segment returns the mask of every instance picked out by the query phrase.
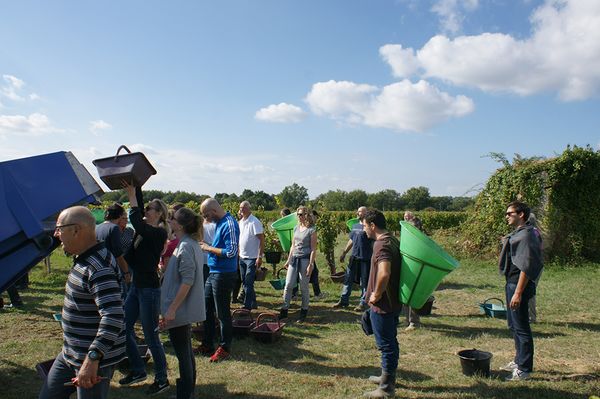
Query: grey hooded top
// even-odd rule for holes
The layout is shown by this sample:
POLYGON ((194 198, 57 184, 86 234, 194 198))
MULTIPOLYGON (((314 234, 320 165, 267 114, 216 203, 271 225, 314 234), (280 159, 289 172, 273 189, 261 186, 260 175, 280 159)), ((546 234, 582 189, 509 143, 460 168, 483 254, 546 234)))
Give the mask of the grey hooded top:
POLYGON ((536 281, 541 272, 543 267, 543 263, 540 238, 536 235, 533 225, 525 224, 509 234, 504 242, 499 259, 499 272, 504 275, 509 266, 507 263, 510 259, 515 266, 521 271, 525 273, 530 280, 536 281))
POLYGON ((175 320, 166 326, 167 329, 206 320, 204 292, 203 265, 204 262, 203 253, 198 242, 188 235, 184 235, 169 260, 161 288, 161 314, 165 314, 176 296, 182 283, 190 285, 191 287, 186 297, 177 310, 175 320))

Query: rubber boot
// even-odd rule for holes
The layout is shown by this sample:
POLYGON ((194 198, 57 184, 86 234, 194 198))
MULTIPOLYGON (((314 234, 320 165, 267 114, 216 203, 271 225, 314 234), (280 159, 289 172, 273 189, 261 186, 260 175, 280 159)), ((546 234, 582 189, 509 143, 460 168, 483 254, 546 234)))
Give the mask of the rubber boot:
POLYGON ((289 318, 288 317, 288 309, 280 309, 279 318, 280 320, 289 318))
POLYGON ((391 398, 395 397, 395 374, 391 374, 383 372, 380 378, 381 380, 378 388, 372 391, 364 393, 364 398, 391 398))
POLYGON ((302 322, 305 321, 306 317, 307 317, 308 309, 301 309, 300 314, 300 318, 299 316, 298 322, 302 322))
POLYGON ((377 376, 370 376, 368 377, 368 381, 377 385, 381 384, 382 376, 384 372, 383 373, 383 369, 381 372, 381 375, 377 376))

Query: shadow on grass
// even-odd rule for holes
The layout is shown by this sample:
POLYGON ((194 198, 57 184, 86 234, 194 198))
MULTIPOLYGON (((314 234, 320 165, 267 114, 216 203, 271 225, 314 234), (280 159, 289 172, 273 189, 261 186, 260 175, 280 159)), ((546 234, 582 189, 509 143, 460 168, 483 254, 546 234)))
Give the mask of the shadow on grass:
MULTIPOLYGON (((237 360, 256 363, 294 372, 319 376, 328 375, 344 376, 356 378, 366 378, 370 375, 378 375, 381 369, 370 366, 339 367, 320 363, 333 361, 333 357, 324 356, 299 347, 304 339, 296 336, 298 331, 285 332, 278 341, 272 344, 259 343, 251 338, 243 344, 236 340, 235 355, 237 360)), ((428 375, 408 370, 399 370, 402 379, 412 381, 422 381, 432 379, 428 375)), ((375 364, 379 359, 374 359, 375 364)))
POLYGON ((494 284, 482 284, 478 285, 459 283, 446 282, 442 282, 435 291, 452 290, 458 290, 470 288, 475 289, 490 289, 497 288, 494 284))
MULTIPOLYGON (((449 398, 448 394, 454 395, 449 397, 494 399, 505 398, 527 398, 550 399, 562 399, 566 398, 575 399, 588 399, 590 394, 577 393, 569 391, 544 387, 536 387, 526 383, 504 382, 500 388, 496 385, 487 384, 485 381, 477 380, 474 384, 468 387, 436 386, 418 390, 421 392, 431 392, 433 396, 420 396, 421 399, 449 398)), ((395 393, 402 397, 403 393, 403 389, 399 389, 395 393)))
MULTIPOLYGON (((454 325, 435 323, 437 324, 428 325, 428 330, 440 333, 449 336, 457 338, 472 338, 470 337, 486 334, 494 337, 505 338, 510 338, 511 336, 510 332, 507 327, 500 328, 482 327, 456 326, 454 325)), ((537 331, 533 331, 534 338, 552 338, 554 337, 565 336, 565 334, 556 332, 557 333, 546 333, 537 331)))
POLYGON ((600 332, 600 324, 585 323, 579 322, 541 322, 544 324, 560 327, 568 328, 572 328, 584 331, 589 331, 600 332))

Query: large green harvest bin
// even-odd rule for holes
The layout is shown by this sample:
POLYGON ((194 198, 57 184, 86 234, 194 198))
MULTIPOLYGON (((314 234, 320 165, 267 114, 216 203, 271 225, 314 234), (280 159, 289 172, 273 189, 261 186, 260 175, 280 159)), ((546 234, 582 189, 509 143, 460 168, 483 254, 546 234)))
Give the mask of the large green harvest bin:
POLYGON ((105 211, 102 209, 93 209, 91 211, 96 221, 96 224, 100 224, 104 222, 104 217, 105 211))
POLYGON ((290 250, 293 237, 293 229, 298 224, 298 220, 295 212, 291 214, 279 219, 271 224, 271 226, 276 232, 279 238, 282 248, 286 252, 290 250))
POLYGON ((352 228, 355 224, 360 222, 360 219, 358 218, 352 218, 346 222, 346 226, 347 226, 349 230, 352 230, 352 228))
POLYGON ((402 263, 400 277, 400 301, 416 309, 421 308, 445 276, 459 266, 459 262, 443 250, 439 245, 410 223, 401 220, 401 229, 400 250, 402 258, 402 263))

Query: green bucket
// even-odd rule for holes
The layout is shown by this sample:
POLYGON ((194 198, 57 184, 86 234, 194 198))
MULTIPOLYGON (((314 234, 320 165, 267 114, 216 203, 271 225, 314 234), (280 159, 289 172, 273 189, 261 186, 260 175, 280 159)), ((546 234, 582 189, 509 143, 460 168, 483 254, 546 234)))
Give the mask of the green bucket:
POLYGON ((96 224, 100 224, 104 222, 104 217, 105 211, 101 209, 93 209, 91 211, 95 219, 96 223, 96 224))
POLYGON ((293 237, 293 229, 298 224, 298 220, 295 212, 291 214, 279 219, 271 224, 271 226, 276 232, 280 241, 282 248, 286 252, 290 250, 293 237))
POLYGON ((400 251, 402 256, 402 263, 400 277, 400 301, 416 309, 421 308, 445 276, 459 266, 459 262, 447 253, 434 241, 408 222, 401 221, 400 251))
POLYGON ((347 226, 349 230, 352 230, 352 228, 355 224, 360 222, 360 219, 358 218, 352 218, 346 222, 346 226, 347 226))

